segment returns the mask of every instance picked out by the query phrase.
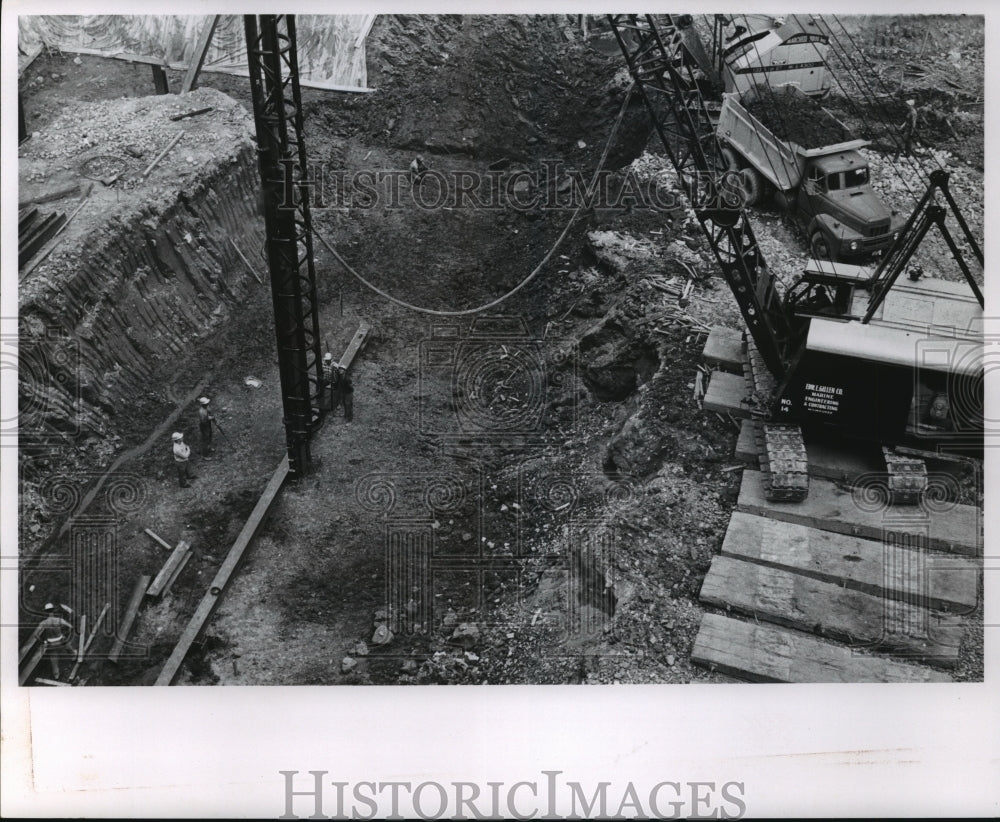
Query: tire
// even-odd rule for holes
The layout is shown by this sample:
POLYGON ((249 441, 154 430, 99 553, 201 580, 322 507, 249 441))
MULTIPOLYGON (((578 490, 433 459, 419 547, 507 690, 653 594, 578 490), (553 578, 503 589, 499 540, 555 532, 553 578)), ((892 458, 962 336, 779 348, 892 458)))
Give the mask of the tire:
POLYGON ((815 259, 824 260, 832 260, 832 257, 828 241, 821 231, 816 230, 811 236, 810 241, 811 251, 815 259))
POLYGON ((722 166, 728 170, 738 172, 740 176, 740 188, 743 193, 745 206, 751 206, 759 204, 766 200, 769 194, 769 184, 757 170, 744 164, 735 150, 728 146, 724 146, 721 151, 722 166))

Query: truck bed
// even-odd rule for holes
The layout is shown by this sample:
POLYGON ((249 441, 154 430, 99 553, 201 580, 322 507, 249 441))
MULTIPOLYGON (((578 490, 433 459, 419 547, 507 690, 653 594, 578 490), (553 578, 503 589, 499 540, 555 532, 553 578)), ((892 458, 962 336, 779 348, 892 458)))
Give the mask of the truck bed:
POLYGON ((791 86, 778 92, 767 90, 747 96, 745 106, 735 94, 725 94, 717 128, 718 137, 734 146, 761 174, 780 190, 787 191, 799 185, 806 159, 855 149, 868 145, 866 140, 852 139, 844 126, 817 103, 791 86), (777 133, 787 135, 789 139, 779 139, 777 133))

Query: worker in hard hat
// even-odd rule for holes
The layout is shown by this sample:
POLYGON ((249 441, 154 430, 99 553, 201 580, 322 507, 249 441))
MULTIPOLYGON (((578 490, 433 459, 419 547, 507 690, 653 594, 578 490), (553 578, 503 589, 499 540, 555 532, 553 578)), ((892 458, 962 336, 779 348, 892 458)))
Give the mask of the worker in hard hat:
POLYGON ((209 410, 210 398, 203 396, 198 399, 199 406, 198 411, 198 420, 200 437, 201 453, 203 459, 211 460, 213 430, 215 418, 209 410))
POLYGON ((333 378, 332 395, 332 412, 335 413, 340 404, 343 403, 345 422, 351 422, 353 418, 353 384, 347 372, 347 366, 341 363, 337 365, 336 372, 333 378))
POLYGON ((50 660, 53 679, 59 680, 60 676, 59 658, 64 655, 64 649, 69 645, 74 630, 72 624, 65 619, 58 615, 55 605, 50 602, 45 604, 44 608, 46 616, 39 624, 37 631, 39 637, 45 648, 45 654, 50 660))
POLYGON ((411 183, 415 183, 419 182, 426 172, 427 167, 421 155, 417 155, 411 162, 410 167, 410 177, 411 183))
POLYGON ((185 488, 189 487, 189 481, 197 477, 191 472, 190 463, 191 448, 184 441, 184 435, 180 432, 174 432, 172 436, 173 450, 173 454, 177 470, 180 487, 185 488))
POLYGON ((328 352, 323 357, 321 382, 319 386, 318 397, 318 406, 321 412, 326 413, 332 411, 332 387, 334 367, 332 353, 328 352))

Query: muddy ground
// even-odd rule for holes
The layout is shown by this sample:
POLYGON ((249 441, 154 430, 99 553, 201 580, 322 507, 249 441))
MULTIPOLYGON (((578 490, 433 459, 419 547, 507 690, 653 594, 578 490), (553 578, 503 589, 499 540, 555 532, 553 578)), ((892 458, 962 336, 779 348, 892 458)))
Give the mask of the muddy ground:
MULTIPOLYGON (((654 211, 611 197, 613 207, 582 210, 540 275, 489 314, 507 319, 485 332, 471 320, 413 312, 381 297, 342 269, 319 244, 316 252, 324 346, 339 354, 363 319, 374 325, 374 335, 354 367, 355 419, 329 418, 314 440, 315 471, 285 490, 179 678, 189 684, 716 682, 727 678, 692 666, 689 655, 703 610, 697 599, 703 575, 720 547, 739 486, 733 420, 701 410, 693 391, 708 326, 742 326, 736 306, 686 210, 654 211), (460 341, 481 334, 454 358, 468 367, 459 375, 426 352, 459 351, 460 341), (688 261, 698 276, 686 309, 676 299, 687 275, 675 259, 688 261)), ((464 310, 496 300, 523 281, 555 244, 573 214, 571 208, 426 207, 403 173, 398 203, 368 200, 354 172, 405 171, 418 152, 434 173, 538 172, 541 183, 518 187, 518 196, 545 193, 558 205, 561 183, 543 181, 547 160, 589 173, 596 166, 620 111, 626 86, 617 49, 597 27, 584 34, 570 17, 378 17, 369 40, 369 96, 304 90, 307 153, 329 175, 314 225, 371 284, 403 301, 442 311, 464 310)), ((238 315, 210 341, 192 346, 140 417, 114 419, 113 428, 133 450, 119 468, 144 478, 144 499, 118 514, 117 536, 124 553, 118 594, 125 603, 137 573, 156 573, 167 554, 142 533, 149 527, 170 542, 187 539, 195 553, 168 596, 144 609, 133 638, 150 650, 115 666, 98 660, 83 669, 87 684, 149 684, 157 673, 284 451, 267 284, 252 292, 238 315), (178 489, 169 452, 169 430, 149 438, 168 412, 202 393, 210 395, 224 431, 190 489, 178 489)), ((28 130, 43 131, 67 100, 143 96, 153 91, 148 68, 94 57, 41 56, 22 80, 28 130)), ((910 17, 909 30, 884 47, 876 39, 883 27, 850 23, 877 68, 910 63, 929 29, 938 54, 958 50, 963 64, 981 60, 982 22, 967 18, 944 26, 910 17)), ((642 180, 664 168, 639 100, 632 100, 608 154, 612 193, 619 192, 629 167, 642 180)), ((970 219, 981 232, 981 171, 964 138, 927 130, 917 163, 946 161, 977 201, 970 219)), ((783 215, 761 210, 754 221, 764 252, 782 276, 794 274, 807 254, 801 228, 783 215)), ((207 73, 201 80, 251 108, 247 80, 207 73)), ((970 630, 958 678, 982 678, 981 638, 970 630)), ((982 134, 981 108, 965 106, 954 127, 982 134)), ((932 94, 904 72, 902 94, 932 94)), ((982 71, 960 80, 981 100, 982 71)), ((885 190, 912 208, 906 187, 886 182, 885 190)), ((193 403, 177 424, 195 435, 193 403)), ((31 598, 52 596, 37 575, 31 598)), ((109 455, 95 458, 91 470, 108 467, 109 455)), ((875 145, 872 162, 891 167, 875 145)))

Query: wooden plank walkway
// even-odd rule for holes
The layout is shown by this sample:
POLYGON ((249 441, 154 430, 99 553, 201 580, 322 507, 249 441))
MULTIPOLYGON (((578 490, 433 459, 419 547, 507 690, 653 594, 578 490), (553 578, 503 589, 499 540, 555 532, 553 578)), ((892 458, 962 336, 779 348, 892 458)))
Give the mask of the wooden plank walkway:
POLYGON ((914 659, 951 667, 956 665, 963 630, 955 618, 907 602, 891 601, 798 574, 720 555, 714 559, 702 587, 700 599, 703 603, 721 608, 731 608, 741 613, 783 626, 839 640, 856 647, 900 653, 914 659))
POLYGON ((749 406, 744 402, 747 396, 746 379, 741 375, 733 374, 722 371, 714 371, 711 375, 703 402, 703 409, 724 414, 730 414, 738 418, 746 418, 750 416, 749 406))
POLYGON ((743 332, 735 329, 719 326, 711 327, 709 335, 704 347, 702 357, 704 362, 711 367, 720 369, 727 372, 739 375, 743 375, 743 366, 745 359, 743 337, 743 332))
POLYGON ((889 594, 909 596, 925 603, 927 607, 964 613, 975 609, 978 599, 978 587, 981 565, 976 561, 965 557, 887 545, 883 543, 748 514, 737 511, 732 514, 722 548, 722 555, 789 571, 877 596, 889 594))
POLYGON ((897 506, 876 510, 864 510, 856 504, 850 491, 824 479, 811 479, 808 499, 795 503, 769 502, 765 497, 760 472, 748 469, 744 471, 737 507, 740 511, 844 534, 875 540, 920 538, 930 550, 952 552, 976 557, 982 555, 981 512, 973 506, 955 505, 952 509, 923 515, 919 506, 897 506))
POLYGON ((731 676, 753 682, 784 683, 835 683, 948 682, 952 679, 944 672, 883 657, 869 655, 796 631, 734 619, 718 614, 710 613, 704 615, 692 654, 692 662, 731 676))
POLYGON ((147 589, 151 582, 151 577, 147 575, 140 575, 133 590, 132 594, 118 628, 116 636, 109 655, 110 661, 117 662, 125 646, 129 634, 137 616, 147 589))

